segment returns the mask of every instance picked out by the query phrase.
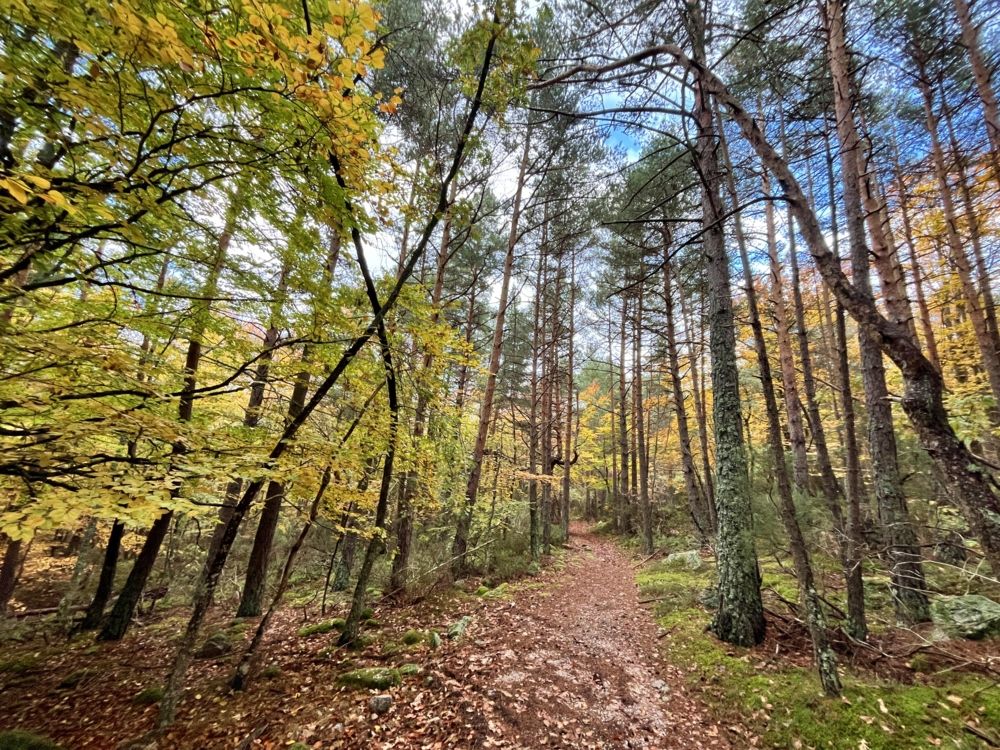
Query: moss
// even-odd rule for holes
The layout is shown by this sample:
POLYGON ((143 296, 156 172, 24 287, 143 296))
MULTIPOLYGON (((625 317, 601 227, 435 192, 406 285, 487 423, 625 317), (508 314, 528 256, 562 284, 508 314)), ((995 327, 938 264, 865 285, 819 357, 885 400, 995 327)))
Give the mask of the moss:
POLYGON ((370 607, 365 607, 362 611, 360 617, 361 620, 368 620, 374 617, 374 610, 370 607))
POLYGON ((37 655, 21 655, 2 662, 0 662, 0 673, 13 674, 27 674, 40 664, 41 660, 37 655))
POLYGON ((232 621, 226 629, 226 632, 234 637, 245 634, 249 629, 251 625, 250 621, 246 619, 232 621))
POLYGON ((281 668, 277 665, 272 664, 267 666, 261 670, 260 676, 265 679, 271 680, 279 677, 283 674, 281 668))
MULTIPOLYGON (((673 662, 686 671, 693 688, 699 690, 719 721, 746 724, 762 737, 764 747, 782 748, 803 747, 835 750, 864 747, 874 750, 913 750, 940 745, 960 750, 976 750, 983 745, 961 726, 969 721, 984 729, 1000 725, 1000 689, 992 689, 990 680, 950 673, 912 685, 844 675, 844 700, 825 699, 814 669, 790 667, 761 673, 756 652, 724 645, 703 630, 710 616, 697 602, 699 587, 704 585, 705 575, 684 571, 667 571, 652 565, 637 576, 643 598, 657 596, 657 621, 668 632, 663 644, 673 662)), ((765 579, 779 574, 764 570, 765 579)))
POLYGON ((0 750, 61 750, 61 746, 46 738, 29 732, 18 730, 0 732, 0 750))
POLYGON ((399 667, 399 672, 401 676, 411 676, 419 674, 422 670, 422 669, 418 664, 408 663, 399 667))
POLYGON ((485 599, 494 600, 508 599, 511 595, 508 584, 505 581, 494 588, 488 589, 484 592, 481 592, 482 587, 475 593, 485 599))
POLYGON ((383 690, 396 685, 400 684, 402 678, 400 670, 382 667, 369 667, 354 670, 338 675, 337 682, 342 685, 352 687, 383 690))
POLYGON ((319 634, 323 634, 331 632, 335 630, 340 631, 344 628, 345 622, 343 618, 334 618, 330 620, 305 626, 298 630, 299 637, 308 637, 319 634))
POLYGON ((160 686, 151 686, 143 689, 133 697, 132 702, 138 705, 152 705, 160 702, 164 695, 164 688, 160 686))
POLYGON ((405 645, 416 645, 423 642, 427 639, 427 634, 423 631, 413 629, 409 629, 402 635, 401 642, 405 645))

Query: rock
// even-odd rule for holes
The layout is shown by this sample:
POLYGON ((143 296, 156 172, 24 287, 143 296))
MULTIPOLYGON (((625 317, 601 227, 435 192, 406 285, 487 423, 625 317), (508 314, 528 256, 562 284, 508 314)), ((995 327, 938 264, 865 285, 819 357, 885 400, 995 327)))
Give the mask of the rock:
POLYGON ((700 591, 698 595, 698 600, 706 609, 713 610, 717 610, 719 606, 720 602, 719 592, 717 587, 713 585, 705 588, 700 591))
POLYGON ((690 551, 676 552, 668 555, 665 561, 666 565, 672 567, 682 567, 693 571, 700 570, 705 566, 698 550, 688 550, 690 551))
POLYGON ((471 622, 472 618, 470 616, 466 615, 450 626, 447 632, 447 637, 452 640, 460 640, 464 635, 468 626, 471 622))
POLYGON ((935 624, 948 635, 954 638, 981 639, 1000 635, 1000 604, 986 597, 979 595, 965 595, 961 596, 941 597, 932 602, 931 613, 935 624))
POLYGON ((401 675, 398 670, 384 667, 369 667, 354 670, 337 675, 337 682, 345 686, 383 690, 401 683, 401 675))
POLYGON ((377 715, 385 714, 391 707, 393 703, 393 698, 389 695, 382 694, 374 696, 369 700, 369 707, 372 712, 377 715))
POLYGON ((143 689, 133 697, 132 702, 138 705, 153 705, 161 701, 165 692, 163 687, 157 686, 151 686, 143 689))
POLYGON ((233 649, 233 645, 227 633, 221 631, 212 634, 202 645, 194 655, 196 659, 216 658, 227 654, 233 649))

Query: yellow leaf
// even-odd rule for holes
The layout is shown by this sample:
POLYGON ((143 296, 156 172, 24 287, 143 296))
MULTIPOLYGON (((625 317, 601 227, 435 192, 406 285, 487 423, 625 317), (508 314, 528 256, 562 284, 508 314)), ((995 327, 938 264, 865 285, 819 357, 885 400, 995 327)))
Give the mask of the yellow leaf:
POLYGON ((49 188, 51 184, 50 181, 40 176, 24 174, 22 177, 36 186, 44 190, 49 188))
POLYGON ((24 183, 12 178, 0 180, 0 186, 6 189, 17 201, 23 205, 27 204, 30 191, 24 183))

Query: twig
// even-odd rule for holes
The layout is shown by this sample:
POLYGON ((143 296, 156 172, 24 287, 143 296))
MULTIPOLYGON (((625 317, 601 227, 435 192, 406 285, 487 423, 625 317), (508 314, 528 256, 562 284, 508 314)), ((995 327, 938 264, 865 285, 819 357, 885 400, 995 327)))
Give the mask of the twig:
POLYGON ((632 565, 633 569, 637 568, 641 566, 656 556, 663 553, 663 550, 655 550, 655 551, 643 559, 632 565))
POLYGON ((1000 747, 1000 741, 984 731, 967 721, 963 726, 965 730, 981 739, 992 747, 1000 747))

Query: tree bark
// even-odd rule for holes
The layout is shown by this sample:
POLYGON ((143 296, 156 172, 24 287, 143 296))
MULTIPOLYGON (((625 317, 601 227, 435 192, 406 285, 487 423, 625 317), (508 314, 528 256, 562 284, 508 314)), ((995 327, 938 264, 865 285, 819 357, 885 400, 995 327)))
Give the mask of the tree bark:
POLYGON ((966 48, 978 94, 983 106, 985 127, 991 148, 991 157, 995 178, 1000 185, 1000 109, 990 78, 990 71, 983 54, 979 40, 979 29, 973 18, 969 4, 966 0, 954 0, 955 7, 960 26, 962 45, 966 48))
MULTIPOLYGON (((721 177, 717 154, 718 142, 704 67, 699 67, 694 86, 694 113, 697 124, 697 160, 701 179, 702 241, 707 270, 709 302, 709 322, 716 459, 716 495, 719 605, 710 629, 722 640, 736 645, 749 646, 762 642, 766 631, 760 592, 760 578, 754 539, 747 460, 743 438, 729 261, 724 245, 723 226, 724 215, 720 193, 721 177)), ((705 66, 705 25, 700 3, 694 3, 688 8, 695 61, 705 66)))

